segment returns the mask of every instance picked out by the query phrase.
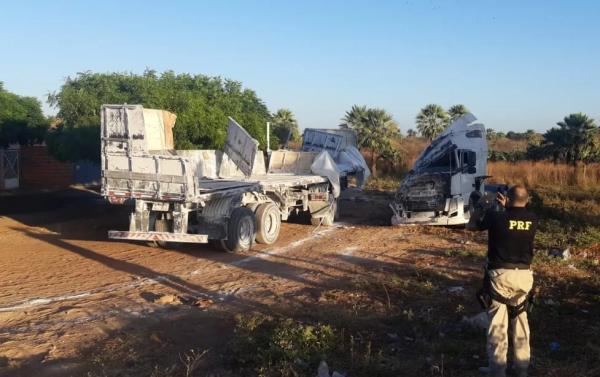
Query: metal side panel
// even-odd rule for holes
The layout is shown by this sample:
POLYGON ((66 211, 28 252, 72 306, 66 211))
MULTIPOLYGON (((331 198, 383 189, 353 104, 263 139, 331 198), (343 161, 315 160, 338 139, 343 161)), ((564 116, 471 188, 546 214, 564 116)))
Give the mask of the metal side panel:
POLYGON ((344 146, 345 142, 345 137, 343 134, 332 132, 327 132, 316 129, 307 129, 304 131, 303 140, 302 151, 307 152, 319 152, 326 149, 335 160, 337 158, 340 151, 344 146))
POLYGON ((312 164, 318 153, 316 152, 301 152, 281 150, 271 152, 269 162, 268 173, 291 173, 295 174, 308 175, 312 174, 311 169, 312 164))
POLYGON ((101 135, 104 153, 122 153, 135 154, 147 152, 147 145, 144 126, 144 108, 140 105, 103 105, 101 109, 101 135))
MULTIPOLYGON (((257 140, 253 139, 248 132, 241 127, 233 118, 229 117, 228 133, 224 148, 224 152, 245 175, 249 176, 252 174, 258 151, 259 144, 257 140)), ((226 176, 226 173, 220 176, 226 176)))

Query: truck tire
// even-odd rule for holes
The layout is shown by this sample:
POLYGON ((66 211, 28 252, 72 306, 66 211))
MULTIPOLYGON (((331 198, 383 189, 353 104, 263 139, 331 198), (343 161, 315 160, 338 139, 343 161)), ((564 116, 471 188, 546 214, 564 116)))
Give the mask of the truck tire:
POLYGON ((256 217, 251 209, 244 207, 238 207, 233 210, 229 219, 227 230, 228 239, 221 240, 221 244, 224 250, 228 252, 237 252, 247 250, 249 250, 252 246, 256 236, 256 217))
POLYGON ((322 225, 325 226, 332 226, 337 218, 338 216, 338 206, 337 199, 334 199, 327 212, 323 217, 311 217, 311 225, 316 226, 322 225))
MULTIPOLYGON (((170 228, 169 223, 167 219, 158 218, 156 214, 151 215, 151 219, 154 218, 150 226, 150 231, 165 232, 171 232, 170 228)), ((150 241, 146 243, 148 246, 156 248, 158 247, 163 248, 167 248, 167 241, 150 241)))
POLYGON ((479 192, 472 192, 469 198, 468 207, 469 218, 473 215, 478 207, 482 205, 479 202, 482 196, 479 192))
POLYGON ((281 213, 278 207, 273 203, 262 203, 256 210, 256 220, 257 224, 256 241, 263 244, 273 244, 278 238, 281 226, 281 213))

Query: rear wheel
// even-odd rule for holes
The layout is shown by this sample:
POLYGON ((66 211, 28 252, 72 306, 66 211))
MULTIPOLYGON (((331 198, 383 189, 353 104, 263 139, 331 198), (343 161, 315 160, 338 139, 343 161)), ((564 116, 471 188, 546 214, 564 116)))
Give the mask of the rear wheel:
POLYGON ((227 239, 221 240, 221 244, 224 250, 230 252, 238 252, 240 251, 249 250, 252 246, 256 236, 256 219, 252 210, 244 207, 238 207, 232 211, 227 228, 227 239))
MULTIPOLYGON (((163 232, 171 232, 169 221, 166 219, 164 214, 159 213, 151 214, 150 221, 150 231, 163 232)), ((156 247, 167 248, 167 241, 150 241, 146 244, 151 247, 156 247)))
POLYGON ((276 241, 280 232, 281 224, 281 214, 279 208, 273 203, 262 203, 256 210, 256 220, 257 224, 256 241, 265 244, 271 244, 276 241))
POLYGON ((326 226, 332 226, 337 218, 338 218, 338 214, 337 199, 334 200, 326 211, 326 214, 322 217, 311 217, 311 223, 313 226, 317 226, 321 225, 326 226))

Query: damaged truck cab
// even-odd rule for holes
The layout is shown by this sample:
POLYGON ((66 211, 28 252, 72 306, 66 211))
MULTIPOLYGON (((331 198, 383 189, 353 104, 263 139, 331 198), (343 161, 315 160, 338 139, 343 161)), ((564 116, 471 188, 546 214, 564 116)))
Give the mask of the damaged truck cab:
POLYGON ((394 213, 392 225, 409 224, 438 225, 460 225, 468 222, 470 209, 484 193, 484 180, 486 176, 488 150, 484 125, 476 122, 476 118, 471 114, 465 114, 447 127, 425 150, 416 161, 413 168, 403 180, 395 195, 395 199, 390 206, 394 213))

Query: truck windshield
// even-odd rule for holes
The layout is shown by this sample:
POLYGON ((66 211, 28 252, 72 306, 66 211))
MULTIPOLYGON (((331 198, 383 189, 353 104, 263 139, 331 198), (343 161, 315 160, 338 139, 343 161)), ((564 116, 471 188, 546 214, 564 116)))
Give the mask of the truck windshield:
POLYGON ((456 154, 454 149, 448 149, 444 154, 432 161, 426 166, 424 168, 425 171, 429 171, 440 172, 445 171, 450 172, 456 169, 458 165, 457 162, 456 154))

